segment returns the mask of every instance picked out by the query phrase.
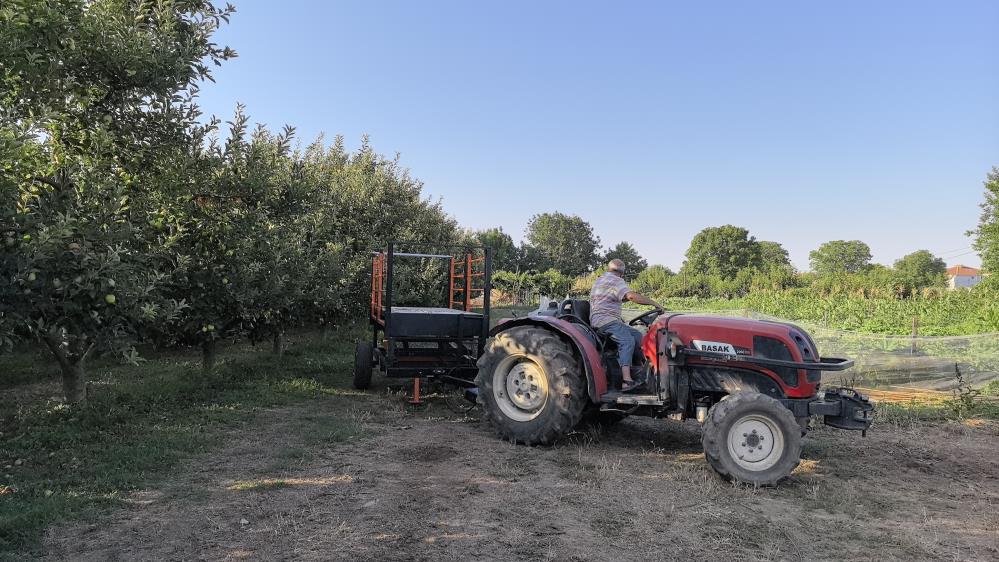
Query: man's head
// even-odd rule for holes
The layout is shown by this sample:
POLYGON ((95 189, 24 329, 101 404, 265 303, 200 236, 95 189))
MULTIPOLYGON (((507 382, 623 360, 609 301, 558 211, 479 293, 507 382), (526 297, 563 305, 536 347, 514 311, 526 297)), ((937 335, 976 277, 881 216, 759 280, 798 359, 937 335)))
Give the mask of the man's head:
POLYGON ((614 259, 609 262, 607 267, 608 271, 616 274, 622 277, 626 274, 626 265, 622 260, 618 259, 614 259))

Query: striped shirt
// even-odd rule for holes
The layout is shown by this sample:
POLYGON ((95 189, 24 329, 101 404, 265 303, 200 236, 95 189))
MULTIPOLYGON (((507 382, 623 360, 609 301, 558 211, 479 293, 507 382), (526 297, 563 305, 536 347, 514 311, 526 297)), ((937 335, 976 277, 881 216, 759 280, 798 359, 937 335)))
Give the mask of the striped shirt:
POLYGON ((606 272, 595 281, 590 294, 590 324, 594 327, 598 328, 617 320, 622 320, 622 304, 630 290, 628 284, 619 276, 611 272, 606 272))

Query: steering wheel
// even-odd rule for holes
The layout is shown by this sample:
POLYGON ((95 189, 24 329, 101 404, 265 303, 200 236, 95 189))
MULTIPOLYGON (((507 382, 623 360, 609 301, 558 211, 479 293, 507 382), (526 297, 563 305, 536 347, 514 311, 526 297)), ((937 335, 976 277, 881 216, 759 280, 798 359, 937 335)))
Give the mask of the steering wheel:
POLYGON ((628 322, 628 325, 633 326, 639 323, 649 326, 655 318, 664 312, 662 309, 654 309, 644 313, 628 322))

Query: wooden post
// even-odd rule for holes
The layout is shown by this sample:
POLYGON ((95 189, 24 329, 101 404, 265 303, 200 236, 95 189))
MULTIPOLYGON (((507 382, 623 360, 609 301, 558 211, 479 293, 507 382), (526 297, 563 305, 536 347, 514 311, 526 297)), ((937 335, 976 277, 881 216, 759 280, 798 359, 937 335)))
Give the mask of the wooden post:
POLYGON ((914 355, 917 351, 917 345, 916 340, 918 336, 919 317, 915 315, 912 319, 911 342, 910 355, 914 355))

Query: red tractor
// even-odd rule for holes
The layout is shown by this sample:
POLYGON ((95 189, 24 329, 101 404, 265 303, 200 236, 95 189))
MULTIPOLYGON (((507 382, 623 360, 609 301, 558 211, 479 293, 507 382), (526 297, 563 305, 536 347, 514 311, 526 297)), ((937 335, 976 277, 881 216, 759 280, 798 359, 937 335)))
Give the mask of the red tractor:
POLYGON ((873 422, 873 403, 853 389, 841 387, 820 388, 822 371, 841 371, 854 365, 851 360, 820 357, 814 341, 803 329, 788 323, 646 311, 629 323, 648 327, 643 342, 645 389, 640 392, 620 393, 621 377, 612 340, 589 325, 589 302, 569 299, 524 317, 503 321, 489 332, 491 338, 479 359, 475 393, 490 423, 501 437, 524 444, 550 444, 586 421, 611 422, 633 415, 697 420, 703 424, 703 444, 708 464, 726 479, 757 485, 774 485, 792 472, 799 462, 801 446, 811 416, 823 416, 826 425, 865 432, 873 422))
POLYGON ((589 324, 589 301, 568 299, 522 318, 506 320, 490 330, 491 258, 489 248, 436 248, 417 243, 395 242, 373 255, 370 313, 372 340, 356 342, 354 387, 369 388, 374 366, 389 378, 412 378, 415 404, 419 402, 420 381, 426 378, 461 389, 484 406, 487 418, 501 437, 525 444, 550 444, 584 422, 612 422, 634 415, 698 420, 704 425, 703 442, 708 463, 725 478, 758 485, 772 485, 788 475, 799 463, 801 441, 811 416, 823 416, 827 426, 864 431, 872 424, 873 404, 851 388, 833 387, 820 392, 822 372, 851 368, 853 361, 820 357, 813 339, 803 330, 790 324, 742 319, 645 312, 630 322, 648 327, 642 344, 644 392, 620 393, 621 374, 614 342, 589 324), (418 260, 420 271, 440 271, 441 281, 426 302, 398 299, 398 274, 408 271, 395 263, 399 260, 418 260))

